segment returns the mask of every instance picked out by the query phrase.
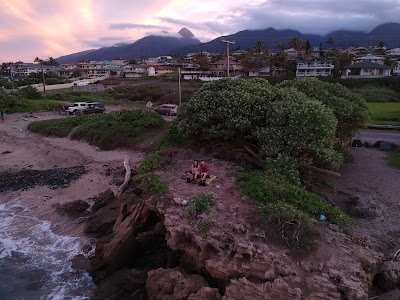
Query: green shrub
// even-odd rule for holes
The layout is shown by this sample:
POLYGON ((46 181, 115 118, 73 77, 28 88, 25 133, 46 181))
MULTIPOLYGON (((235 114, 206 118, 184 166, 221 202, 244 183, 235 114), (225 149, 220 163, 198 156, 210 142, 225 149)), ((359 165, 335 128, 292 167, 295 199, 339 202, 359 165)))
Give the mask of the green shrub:
POLYGON ((250 196, 257 202, 263 205, 273 203, 283 202, 291 205, 297 209, 313 217, 317 218, 321 215, 325 215, 328 221, 341 225, 352 224, 352 220, 345 214, 337 208, 326 202, 320 200, 318 196, 310 192, 306 191, 303 187, 291 184, 276 176, 272 176, 262 172, 253 172, 251 173, 243 173, 238 176, 238 181, 244 189, 244 192, 250 196))
POLYGON ((281 155, 289 157, 302 164, 305 159, 307 164, 321 164, 334 167, 338 167, 341 163, 341 155, 335 151, 334 146, 336 127, 337 121, 332 109, 318 101, 312 101, 305 94, 293 88, 280 88, 272 86, 266 81, 261 79, 239 80, 225 79, 203 85, 182 108, 179 117, 178 129, 185 137, 220 142, 249 144, 258 149, 258 157, 262 160, 275 160, 281 155))
POLYGON ((142 189, 144 193, 154 192, 160 195, 166 194, 168 189, 165 183, 162 182, 157 175, 151 172, 146 172, 148 173, 141 173, 137 174, 134 178, 138 185, 138 187, 142 189))
POLYGON ((27 86, 19 90, 19 94, 20 94, 22 98, 29 99, 40 99, 42 96, 42 94, 35 88, 31 86, 27 86))
POLYGON ((306 213, 289 204, 279 201, 275 203, 268 203, 261 208, 261 214, 267 217, 272 224, 278 225, 277 232, 283 240, 285 240, 289 246, 296 248, 298 247, 307 249, 314 248, 317 243, 320 233, 317 227, 306 213))
POLYGON ((276 85, 281 88, 294 88, 303 93, 309 98, 317 100, 333 110, 338 123, 336 132, 336 136, 341 139, 347 139, 352 137, 356 131, 366 123, 369 117, 369 113, 364 99, 359 95, 349 90, 349 89, 338 83, 327 83, 315 78, 304 78, 296 80, 286 81, 276 85))
POLYGON ((33 131, 31 132, 41 133, 48 136, 51 135, 59 137, 65 137, 77 126, 81 125, 84 121, 84 117, 75 117, 71 118, 52 120, 46 120, 33 122, 28 125, 28 130, 33 131))
POLYGON ((62 119, 50 120, 33 122, 30 127, 37 132, 42 132, 48 135, 67 136, 75 127, 80 126, 74 130, 71 138, 76 139, 82 139, 105 150, 115 149, 119 147, 136 145, 139 138, 148 131, 156 128, 160 128, 165 122, 160 115, 154 112, 146 110, 136 110, 134 111, 125 111, 113 112, 109 114, 100 114, 88 116, 73 117, 62 119))
POLYGON ((390 166, 394 168, 400 169, 400 150, 398 149, 390 151, 387 153, 387 157, 389 166, 390 166))
POLYGON ((212 197, 208 195, 200 195, 192 201, 186 208, 184 214, 185 217, 188 218, 194 217, 198 214, 204 212, 208 212, 214 204, 214 201, 212 197))
POLYGON ((211 220, 207 220, 200 222, 196 227, 201 236, 201 237, 206 238, 209 230, 214 224, 215 223, 211 220))

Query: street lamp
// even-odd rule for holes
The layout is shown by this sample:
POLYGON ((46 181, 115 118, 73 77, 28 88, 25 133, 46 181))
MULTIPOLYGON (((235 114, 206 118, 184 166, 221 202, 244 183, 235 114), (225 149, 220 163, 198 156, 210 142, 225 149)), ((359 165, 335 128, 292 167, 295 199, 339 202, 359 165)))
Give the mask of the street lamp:
POLYGON ((235 43, 234 41, 230 41, 223 38, 221 38, 220 41, 221 42, 226 44, 227 46, 227 75, 228 79, 230 77, 229 62, 229 46, 230 44, 234 44, 235 43))
POLYGON ((13 93, 15 92, 14 87, 13 74, 12 69, 12 65, 9 65, 11 66, 7 68, 10 70, 10 75, 12 83, 12 87, 13 93))

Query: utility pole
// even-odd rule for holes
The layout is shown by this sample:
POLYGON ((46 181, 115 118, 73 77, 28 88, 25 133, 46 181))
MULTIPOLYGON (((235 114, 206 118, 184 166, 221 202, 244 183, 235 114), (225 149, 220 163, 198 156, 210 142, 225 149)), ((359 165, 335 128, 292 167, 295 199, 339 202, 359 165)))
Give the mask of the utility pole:
POLYGON ((10 69, 10 73, 12 85, 12 90, 14 95, 15 90, 14 89, 14 85, 13 74, 12 65, 13 67, 12 63, 9 68, 10 69))
POLYGON ((230 68, 229 61, 229 46, 230 44, 234 44, 235 43, 234 41, 230 41, 226 39, 222 38, 221 37, 220 42, 221 42, 226 44, 227 46, 227 75, 228 79, 230 76, 230 70, 229 66, 230 68))
POLYGON ((180 68, 178 68, 178 80, 179 96, 179 108, 181 105, 181 77, 180 68))
POLYGON ((42 75, 43 85, 43 92, 45 96, 46 94, 46 87, 45 78, 43 66, 43 62, 41 62, 42 75))

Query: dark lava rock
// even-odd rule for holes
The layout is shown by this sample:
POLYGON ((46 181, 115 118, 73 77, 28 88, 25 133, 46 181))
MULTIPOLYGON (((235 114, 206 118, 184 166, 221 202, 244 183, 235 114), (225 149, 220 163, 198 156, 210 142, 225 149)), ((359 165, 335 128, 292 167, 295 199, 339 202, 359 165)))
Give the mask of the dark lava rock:
POLYGON ((88 203, 82 200, 77 200, 57 206, 57 210, 61 213, 63 214, 74 215, 79 215, 85 212, 87 208, 91 207, 90 206, 88 203))
POLYGON ((79 254, 72 259, 72 268, 77 271, 89 271, 91 267, 91 263, 90 259, 86 257, 82 254, 79 254))
POLYGON ((96 197, 95 196, 93 207, 92 205, 91 212, 93 213, 97 212, 99 209, 113 202, 116 198, 114 194, 111 190, 112 189, 108 189, 108 190, 100 194, 96 197))
POLYGON ((393 149, 393 147, 391 143, 386 142, 382 141, 379 145, 379 150, 384 151, 389 151, 393 149))
POLYGON ((145 285, 147 278, 147 272, 135 269, 129 269, 125 268, 118 271, 114 273, 101 282, 98 286, 95 292, 93 299, 107 299, 111 300, 116 299, 128 299, 143 300, 147 299, 145 285))
POLYGON ((112 231, 113 226, 118 217, 119 213, 119 208, 121 204, 121 200, 116 198, 110 189, 100 194, 100 195, 95 198, 95 202, 91 209, 91 215, 87 221, 85 225, 85 233, 90 234, 95 234, 101 236, 109 235, 112 231))
POLYGON ((357 139, 355 139, 352 141, 352 145, 350 146, 355 147, 363 147, 364 145, 364 144, 361 140, 357 139))
POLYGON ((84 174, 86 173, 85 167, 81 166, 66 168, 57 168, 45 170, 22 170, 18 172, 0 172, 0 193, 9 191, 26 190, 39 186, 48 186, 53 189, 63 187, 80 178, 84 174))

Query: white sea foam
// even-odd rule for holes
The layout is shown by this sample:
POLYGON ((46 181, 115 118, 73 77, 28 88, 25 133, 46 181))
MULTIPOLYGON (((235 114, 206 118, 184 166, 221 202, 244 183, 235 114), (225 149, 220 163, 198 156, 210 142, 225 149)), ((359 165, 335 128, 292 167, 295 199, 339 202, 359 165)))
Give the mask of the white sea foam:
POLYGON ((89 242, 87 239, 60 235, 55 234, 51 229, 51 222, 41 220, 26 214, 31 209, 21 204, 20 198, 5 204, 0 204, 0 269, 3 263, 10 269, 15 268, 15 274, 10 274, 10 276, 16 275, 22 270, 37 270, 45 274, 46 280, 42 285, 40 292, 42 299, 56 300, 65 298, 78 300, 89 299, 89 294, 94 285, 89 274, 82 272, 77 272, 72 270, 70 260, 76 255, 81 253, 81 247, 89 242))

